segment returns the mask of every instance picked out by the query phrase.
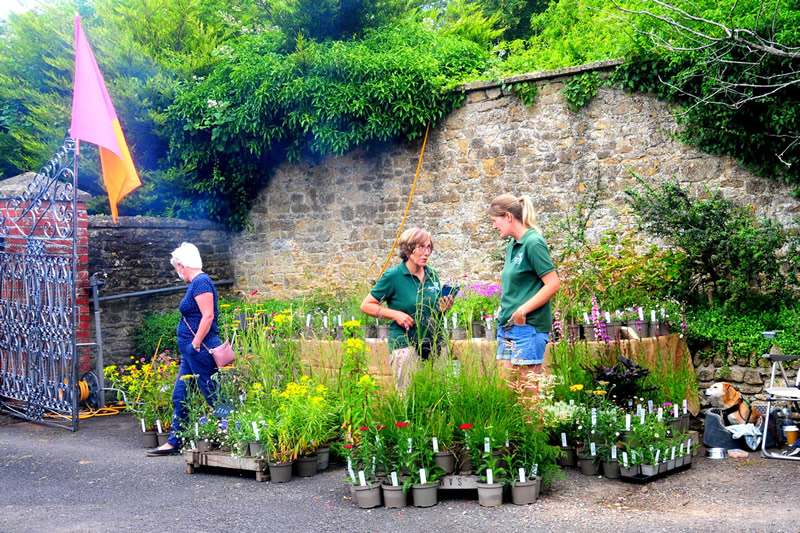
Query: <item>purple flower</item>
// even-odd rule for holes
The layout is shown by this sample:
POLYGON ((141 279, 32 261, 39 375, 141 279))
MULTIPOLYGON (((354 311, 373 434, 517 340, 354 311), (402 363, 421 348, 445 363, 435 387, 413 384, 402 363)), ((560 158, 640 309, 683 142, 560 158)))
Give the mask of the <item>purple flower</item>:
POLYGON ((208 420, 206 416, 201 416, 198 421, 200 424, 204 424, 207 423, 208 420))
POLYGON ((227 431, 228 427, 228 420, 226 419, 222 419, 220 422, 220 426, 223 430, 227 431))

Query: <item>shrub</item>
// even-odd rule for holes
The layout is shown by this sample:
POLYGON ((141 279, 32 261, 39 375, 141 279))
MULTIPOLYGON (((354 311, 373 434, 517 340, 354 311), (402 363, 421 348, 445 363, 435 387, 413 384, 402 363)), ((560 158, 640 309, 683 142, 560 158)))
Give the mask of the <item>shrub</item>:
POLYGON ((150 312, 144 316, 140 325, 132 330, 135 353, 137 357, 151 357, 155 351, 160 341, 161 345, 160 350, 169 349, 174 349, 177 345, 177 326, 180 319, 180 312, 176 310, 168 312, 158 313, 150 312))

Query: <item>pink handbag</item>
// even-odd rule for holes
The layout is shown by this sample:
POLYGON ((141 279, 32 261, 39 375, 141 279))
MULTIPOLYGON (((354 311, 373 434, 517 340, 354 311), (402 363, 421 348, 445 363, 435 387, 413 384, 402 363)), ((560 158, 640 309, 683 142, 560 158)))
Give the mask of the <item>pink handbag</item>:
MULTIPOLYGON (((218 368, 224 367, 230 365, 235 359, 235 353, 230 343, 227 339, 223 344, 213 349, 209 349, 204 343, 201 343, 204 348, 211 354, 218 368)), ((184 316, 183 319, 192 334, 195 335, 194 331, 184 316)))

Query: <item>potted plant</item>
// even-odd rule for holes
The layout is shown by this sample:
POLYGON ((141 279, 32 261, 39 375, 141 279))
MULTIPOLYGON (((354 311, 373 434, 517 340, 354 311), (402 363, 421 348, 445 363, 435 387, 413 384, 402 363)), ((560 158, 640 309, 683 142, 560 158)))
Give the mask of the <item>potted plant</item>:
POLYGON ((481 461, 478 469, 479 475, 479 480, 477 484, 478 489, 479 502, 481 506, 488 507, 501 505, 503 500, 503 492, 507 479, 507 470, 499 465, 499 458, 492 453, 490 448, 487 447, 481 455, 481 461))
MULTIPOLYGON (((404 483, 404 491, 411 489, 414 505, 420 507, 432 506, 438 504, 438 481, 444 474, 444 470, 435 463, 432 441, 429 435, 429 429, 422 424, 409 425, 411 436, 407 442, 407 447, 404 459, 410 474, 404 483)), ((402 449, 399 453, 402 457, 402 449)))

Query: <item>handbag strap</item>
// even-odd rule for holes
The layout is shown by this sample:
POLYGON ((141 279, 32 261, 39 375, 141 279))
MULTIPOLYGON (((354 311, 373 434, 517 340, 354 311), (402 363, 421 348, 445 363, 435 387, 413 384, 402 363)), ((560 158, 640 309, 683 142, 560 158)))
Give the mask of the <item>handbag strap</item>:
MULTIPOLYGON (((194 335, 196 335, 195 331, 192 329, 185 317, 186 316, 182 316, 183 319, 190 331, 194 335)), ((201 342, 201 346, 203 346, 210 354, 211 352, 211 350, 203 343, 205 342, 201 342)))

